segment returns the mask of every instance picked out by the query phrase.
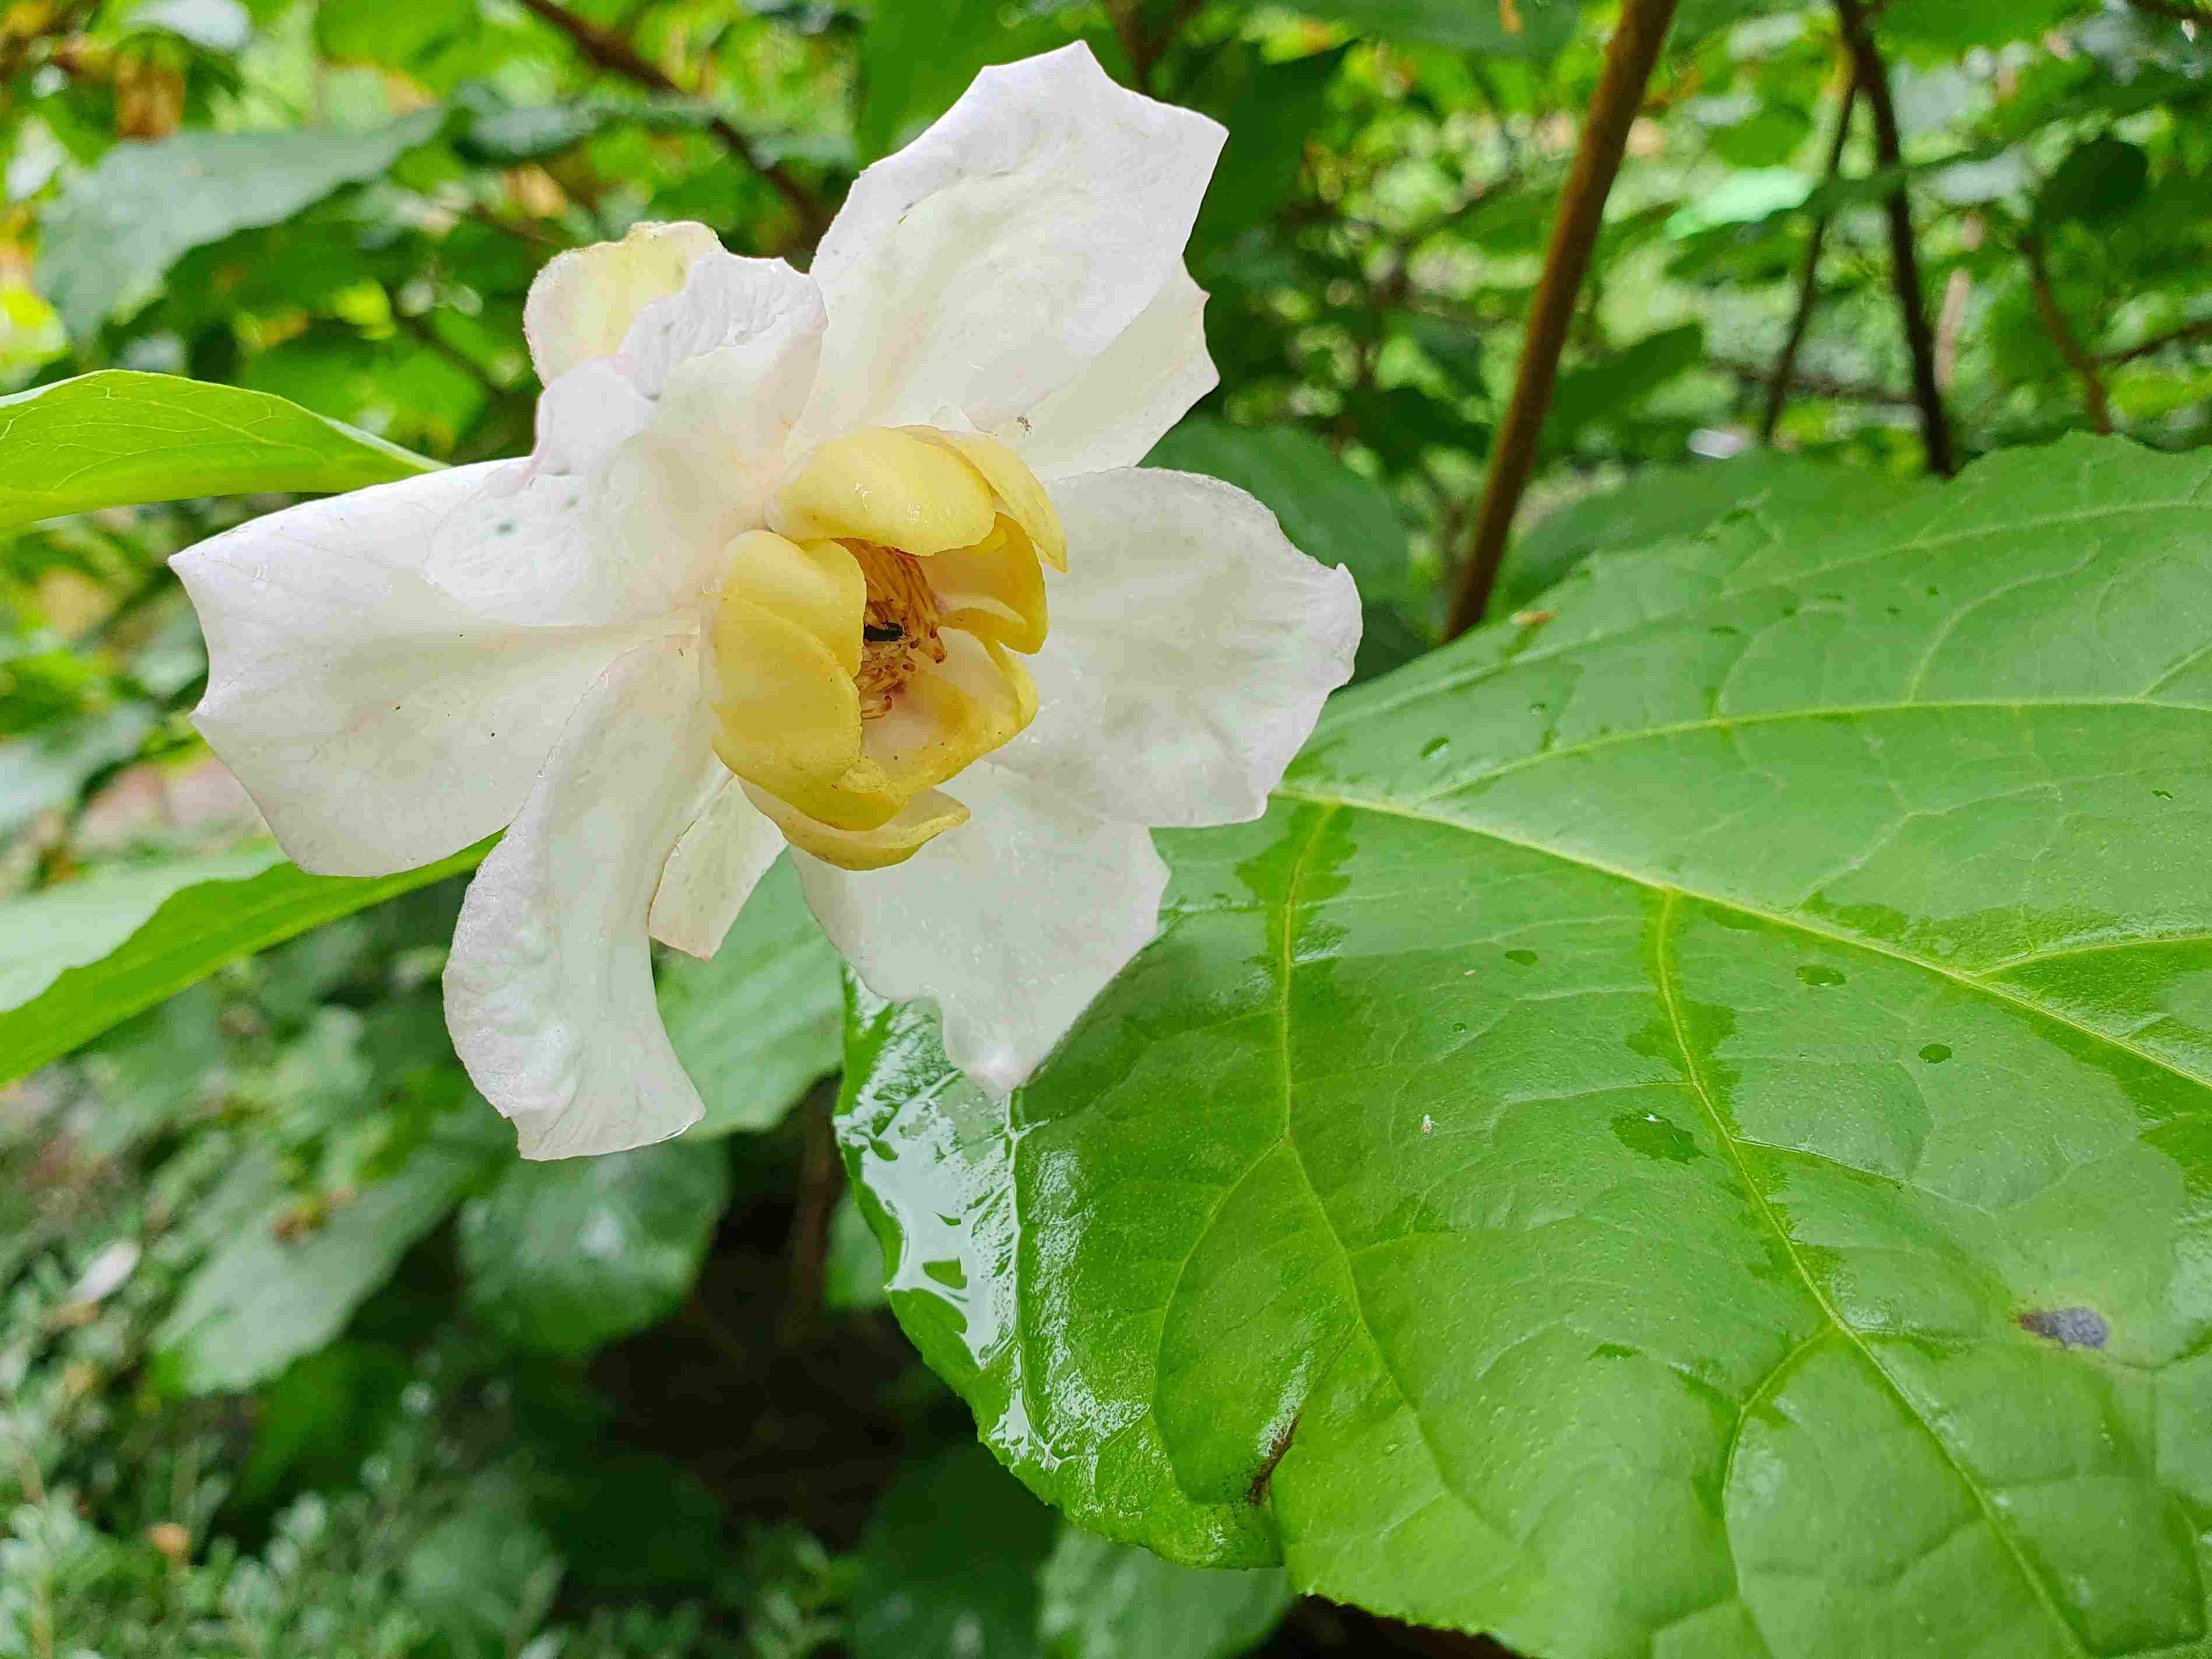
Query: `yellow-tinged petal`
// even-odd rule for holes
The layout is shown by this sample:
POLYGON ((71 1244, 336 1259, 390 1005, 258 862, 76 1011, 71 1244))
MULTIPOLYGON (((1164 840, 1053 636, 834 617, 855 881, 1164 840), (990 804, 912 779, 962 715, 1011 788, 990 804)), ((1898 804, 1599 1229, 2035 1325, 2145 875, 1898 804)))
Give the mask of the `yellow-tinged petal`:
POLYGON ((899 429, 874 428, 857 429, 820 446, 782 486, 771 504, 768 520, 774 529, 796 540, 851 538, 924 556, 975 544, 989 533, 996 515, 991 484, 957 453, 899 429))
POLYGON ((1065 528, 1044 485, 1015 452, 1005 443, 985 434, 924 427, 902 428, 927 441, 956 450, 981 475, 999 497, 1000 510, 1015 520, 1027 534, 1040 556, 1060 572, 1067 569, 1065 528))
POLYGON ((811 781, 778 792, 795 808, 841 831, 865 832, 892 822, 909 800, 949 779, 1018 734, 1036 715, 1035 685, 1018 659, 994 643, 957 631, 946 631, 944 662, 923 661, 901 690, 886 715, 863 722, 861 756, 834 784, 811 781))
POLYGON ((732 773, 783 795, 817 788, 844 775, 860 757, 861 731, 858 691, 851 675, 825 643, 806 629, 726 587, 716 598, 708 626, 708 698, 717 721, 715 751, 732 773))
POLYGON ((526 307, 526 329, 540 378, 548 384, 584 362, 619 351, 630 325, 645 306, 683 289, 693 264, 721 246, 711 229, 695 222, 635 224, 621 240, 594 244, 562 252, 548 264, 532 285, 526 307))
POLYGON ((1024 653, 1036 653, 1046 641, 1048 621, 1046 589, 1037 556, 1027 534, 1017 521, 1002 514, 991 535, 975 545, 935 556, 927 568, 930 586, 942 611, 942 625, 965 630, 1024 653))
POLYGON ((866 578, 853 555, 836 541, 795 543, 769 531, 753 531, 736 538, 724 550, 723 594, 736 594, 801 627, 822 641, 848 675, 859 672, 861 658, 863 616, 866 601, 866 578))
POLYGON ((757 806, 779 827, 791 844, 823 861, 844 869, 860 871, 884 868, 905 861, 935 836, 968 820, 969 810, 957 800, 933 788, 914 798, 892 820, 869 830, 848 830, 816 820, 768 792, 749 787, 746 793, 757 806))

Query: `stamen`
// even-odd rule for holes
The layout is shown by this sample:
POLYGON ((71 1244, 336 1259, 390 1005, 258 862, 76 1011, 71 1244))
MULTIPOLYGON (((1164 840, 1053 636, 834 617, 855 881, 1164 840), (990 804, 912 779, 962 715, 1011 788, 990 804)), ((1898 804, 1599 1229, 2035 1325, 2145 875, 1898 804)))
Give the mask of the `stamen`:
POLYGON ((862 570, 866 586, 861 665, 856 678, 862 720, 878 719, 890 712, 894 698, 925 659, 941 664, 947 652, 939 631, 940 609, 927 579, 923 562, 908 554, 870 542, 849 540, 843 543, 862 570))

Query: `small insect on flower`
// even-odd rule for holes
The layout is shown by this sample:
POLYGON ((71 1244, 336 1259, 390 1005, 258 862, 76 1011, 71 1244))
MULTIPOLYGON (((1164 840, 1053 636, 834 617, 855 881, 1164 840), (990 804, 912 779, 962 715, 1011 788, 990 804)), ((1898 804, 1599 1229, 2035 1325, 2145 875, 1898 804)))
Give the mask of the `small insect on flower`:
POLYGON ((615 1151, 677 1134, 701 1115, 653 1000, 651 940, 711 956, 759 878, 787 844, 814 915, 873 992, 937 1004, 951 1060, 1000 1091, 1023 1082, 1096 994, 1153 935, 1166 875, 1149 830, 1254 818, 1352 662, 1359 619, 1352 580, 1297 553, 1258 502, 1218 481, 1135 465, 1215 380, 1182 249, 1224 136, 1213 122, 1116 87, 1081 46, 985 72, 939 123, 859 179, 807 273, 725 252, 704 226, 658 223, 553 259, 531 289, 525 325, 543 391, 534 453, 373 489, 262 518, 176 557, 208 635, 212 672, 197 720, 302 866, 363 876, 420 866, 506 828, 469 889, 445 978, 447 1024, 470 1073, 537 1158, 615 1151))

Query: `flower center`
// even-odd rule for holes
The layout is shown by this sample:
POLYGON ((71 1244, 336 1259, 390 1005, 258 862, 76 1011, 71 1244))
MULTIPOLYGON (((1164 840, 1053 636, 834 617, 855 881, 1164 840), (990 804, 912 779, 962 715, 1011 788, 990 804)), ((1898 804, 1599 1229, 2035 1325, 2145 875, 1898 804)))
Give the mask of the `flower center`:
POLYGON ((855 677, 861 720, 876 720, 890 714, 894 697, 924 663, 942 664, 948 652, 939 629, 940 610, 921 559, 863 540, 842 543, 851 554, 864 576, 866 601, 862 618, 861 665, 855 677))
POLYGON ((916 428, 860 429, 819 447, 787 478, 769 507, 769 526, 732 541, 707 623, 707 693, 719 726, 715 752, 794 844, 823 860, 856 870, 898 862, 966 817, 966 809, 937 787, 1019 733, 1036 712, 1036 690, 1018 659, 1044 646, 1048 620, 1041 561, 1065 569, 1065 534, 1044 488, 1007 447, 981 434, 916 428))

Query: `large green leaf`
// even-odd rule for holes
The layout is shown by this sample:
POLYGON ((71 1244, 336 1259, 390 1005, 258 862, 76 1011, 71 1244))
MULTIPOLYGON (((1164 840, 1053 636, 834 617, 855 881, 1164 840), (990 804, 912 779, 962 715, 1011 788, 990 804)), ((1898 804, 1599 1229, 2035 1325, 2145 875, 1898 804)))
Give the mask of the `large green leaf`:
POLYGON ((1595 552, 1650 547, 1669 538, 1698 532, 1735 510, 1796 512, 1850 492, 1865 509, 1887 508, 1926 485, 1867 469, 1851 469, 1757 448, 1733 459, 1647 469, 1620 488, 1583 497, 1550 514, 1515 542, 1500 576, 1493 611, 1516 611, 1595 552))
POLYGON ((728 1164, 721 1148, 701 1149, 677 1140, 604 1157, 511 1164, 490 1192, 464 1206, 460 1245, 471 1303, 494 1328, 521 1346, 558 1353, 581 1353, 653 1323, 679 1305, 690 1290, 728 1195, 728 1164))
POLYGON ((1286 1561, 1298 1587, 1431 1623, 1485 1630, 1546 1659, 1658 1654, 1809 1659, 2206 1652, 2212 1414, 2212 460, 2087 439, 2002 456, 1869 523, 1849 491, 1645 557, 1606 560, 1541 628, 1494 627, 1337 702, 1261 823, 1161 837, 1176 873, 1164 931, 1010 1105, 948 1074, 923 1017, 864 1005, 853 1022, 843 1144, 890 1261, 893 1310, 1024 1481, 1088 1526, 1195 1563, 1286 1561))
POLYGON ((170 376, 125 371, 100 371, 0 399, 0 534, 52 516, 117 506, 240 492, 336 493, 431 471, 436 464, 272 395, 170 376))
POLYGON ((386 877, 360 878, 309 875, 266 848, 104 873, 0 904, 0 1082, 22 1075, 234 961, 330 921, 475 866, 489 849, 489 841, 435 864, 386 877))
POLYGON ((774 1127, 814 1081, 836 1070, 839 1062, 842 1005, 837 955, 808 911, 790 860, 780 858, 757 887, 715 957, 705 962, 672 954, 657 974, 658 1002, 676 1054, 701 1091, 706 1115, 690 1133, 693 1139, 774 1127))
POLYGON ((76 338, 90 336, 113 314, 149 297, 171 264, 185 252, 244 229, 278 223, 346 185, 381 176, 404 153, 436 137, 446 117, 434 106, 366 132, 308 131, 219 132, 191 130, 155 143, 118 143, 70 188, 43 221, 39 264, 40 285, 76 338))

